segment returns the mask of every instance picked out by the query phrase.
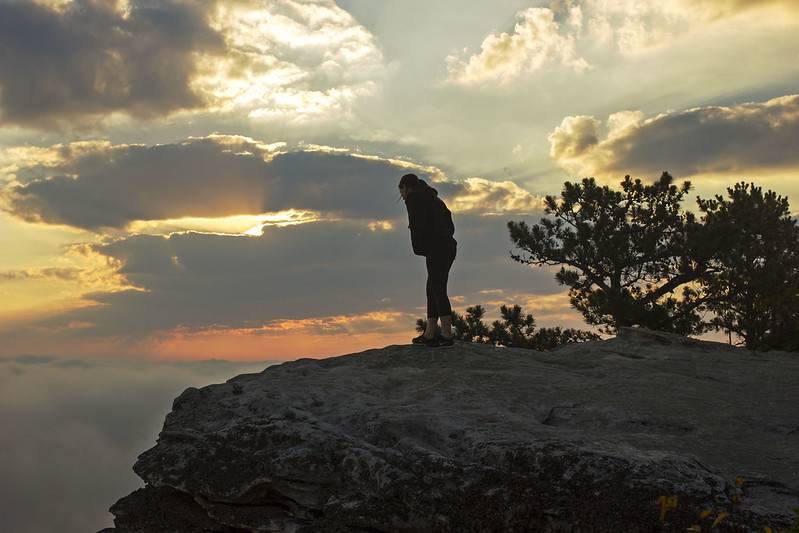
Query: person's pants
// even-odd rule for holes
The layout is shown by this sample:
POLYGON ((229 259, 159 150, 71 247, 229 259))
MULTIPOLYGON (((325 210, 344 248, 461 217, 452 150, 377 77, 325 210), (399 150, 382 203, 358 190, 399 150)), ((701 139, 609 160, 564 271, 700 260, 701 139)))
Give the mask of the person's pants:
POLYGON ((456 257, 456 251, 455 246, 449 247, 429 253, 426 257, 426 265, 428 274, 426 287, 427 301, 427 317, 432 318, 438 318, 444 316, 450 316, 452 311, 449 299, 447 295, 447 287, 449 271, 456 257))

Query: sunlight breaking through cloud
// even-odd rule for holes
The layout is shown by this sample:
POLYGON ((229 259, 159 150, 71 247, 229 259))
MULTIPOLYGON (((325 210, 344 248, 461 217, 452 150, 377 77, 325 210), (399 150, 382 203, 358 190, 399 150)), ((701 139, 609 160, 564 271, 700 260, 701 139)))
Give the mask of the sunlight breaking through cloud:
POLYGON ((373 91, 382 68, 382 55, 372 35, 349 14, 331 1, 320 0, 313 2, 247 0, 234 3, 219 4, 212 25, 223 35, 227 49, 226 55, 211 55, 198 58, 200 75, 194 81, 195 87, 209 97, 213 109, 218 112, 246 112, 252 118, 280 118, 295 121, 341 112, 356 99, 373 91))
POLYGON ((125 233, 156 235, 167 235, 178 232, 187 231, 233 236, 237 235, 258 236, 262 235, 264 227, 271 226, 281 227, 317 221, 322 217, 319 212, 289 209, 286 210, 258 215, 245 215, 215 218, 190 217, 178 219, 137 221, 129 225, 125 233))

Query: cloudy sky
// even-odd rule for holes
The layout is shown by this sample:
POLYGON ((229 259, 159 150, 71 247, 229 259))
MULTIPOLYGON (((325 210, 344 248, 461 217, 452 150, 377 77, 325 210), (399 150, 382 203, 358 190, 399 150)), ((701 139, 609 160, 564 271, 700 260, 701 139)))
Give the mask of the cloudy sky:
MULTIPOLYGON (((139 361, 161 364, 216 359, 246 362, 329 356, 407 341, 424 309, 424 264, 411 253, 405 209, 397 193, 398 177, 411 170, 431 181, 454 212, 459 251, 449 284, 455 310, 482 303, 494 317, 500 304, 520 304, 543 326, 582 326, 550 272, 512 263, 506 221, 538 219, 544 195, 559 193, 564 181, 590 176, 616 186, 626 174, 649 181, 665 170, 695 186, 687 207, 744 179, 799 201, 799 4, 794 0, 527 0, 0 0, 0 342, 4 387, 21 392, 28 384, 19 376, 47 376, 80 365, 120 365, 102 375, 115 383, 136 382, 139 361)), ((189 373, 181 383, 202 385, 189 373)))
POLYGON ((578 1, 346 0, 85 0, 0 1, 0 355, 14 357, 22 354, 176 360, 215 358, 258 360, 332 355, 406 340, 423 308, 424 264, 410 252, 404 208, 395 191, 399 176, 411 170, 430 179, 454 211, 460 250, 450 288, 457 310, 480 303, 494 313, 501 303, 521 304, 543 324, 581 326, 549 272, 532 270, 511 262, 505 224, 510 219, 537 220, 543 195, 559 193, 564 181, 590 176, 616 186, 626 173, 649 181, 666 169, 706 198, 743 179, 798 199, 799 133, 799 8, 793 0, 578 1))

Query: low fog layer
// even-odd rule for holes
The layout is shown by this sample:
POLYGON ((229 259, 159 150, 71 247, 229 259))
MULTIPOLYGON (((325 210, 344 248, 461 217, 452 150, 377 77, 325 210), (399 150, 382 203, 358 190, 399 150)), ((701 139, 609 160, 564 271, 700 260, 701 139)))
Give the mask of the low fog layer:
POLYGON ((238 374, 260 372, 273 362, 244 363, 209 361, 187 363, 96 361, 33 356, 0 359, 0 452, 4 460, 0 463, 0 511, 4 530, 19 533, 39 533, 43 531, 58 531, 64 533, 85 533, 111 526, 113 518, 108 510, 118 497, 144 485, 131 468, 138 454, 154 445, 165 416, 171 408, 172 400, 187 388, 222 382, 238 374))

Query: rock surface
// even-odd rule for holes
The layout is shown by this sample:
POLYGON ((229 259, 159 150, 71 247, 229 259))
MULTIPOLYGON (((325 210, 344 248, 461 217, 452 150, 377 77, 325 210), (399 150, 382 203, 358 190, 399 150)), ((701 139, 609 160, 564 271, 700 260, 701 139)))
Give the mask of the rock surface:
POLYGON ((133 469, 147 484, 112 506, 116 531, 553 531, 683 531, 696 524, 706 532, 722 512, 729 513, 715 531, 757 531, 762 527, 787 528, 795 519, 790 508, 799 506, 799 354, 762 353, 630 328, 611 340, 571 345, 549 353, 472 344, 437 350, 400 345, 322 360, 305 359, 270 367, 260 374, 238 376, 222 384, 184 391, 175 401, 155 447, 142 454, 133 469), (660 518, 665 498, 677 495, 677 505, 660 518), (705 508, 712 513, 699 521, 698 516, 705 508))

